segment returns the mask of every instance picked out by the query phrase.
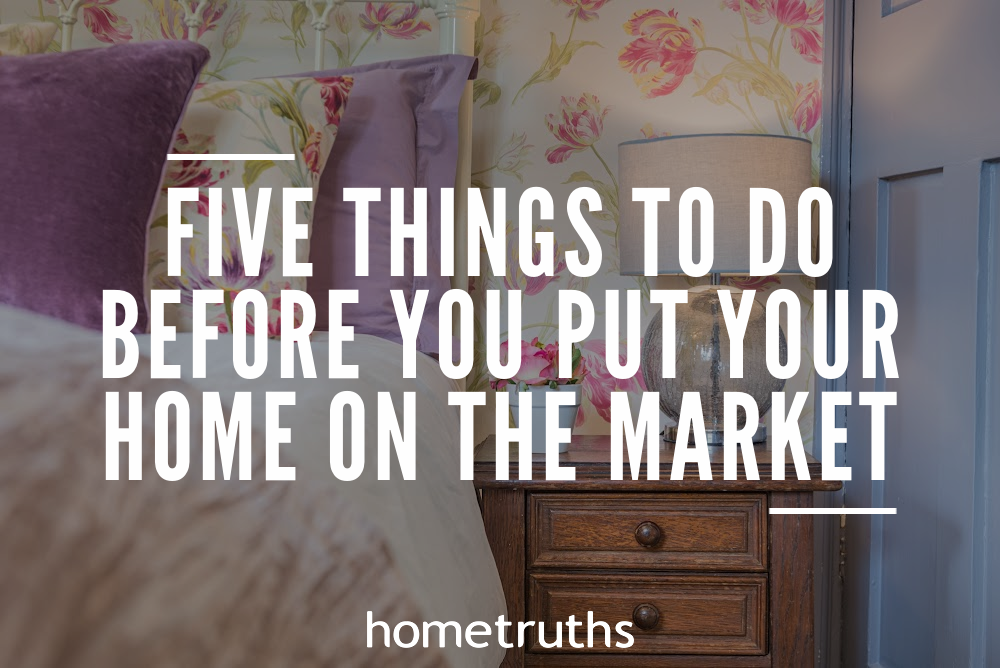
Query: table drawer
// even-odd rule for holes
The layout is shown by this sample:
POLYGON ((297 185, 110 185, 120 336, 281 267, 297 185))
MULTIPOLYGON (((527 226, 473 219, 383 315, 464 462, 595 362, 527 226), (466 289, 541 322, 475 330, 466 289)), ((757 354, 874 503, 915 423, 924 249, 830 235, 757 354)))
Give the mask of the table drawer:
POLYGON ((538 572, 529 576, 528 619, 544 622, 544 638, 549 645, 556 641, 556 624, 562 621, 562 647, 548 649, 539 644, 537 624, 531 636, 530 652, 590 652, 643 654, 728 655, 764 655, 767 651, 766 604, 767 576, 762 574, 652 574, 571 574, 538 572), (569 645, 566 623, 571 614, 584 625, 575 631, 576 641, 586 644, 588 612, 593 612, 593 620, 607 622, 611 630, 611 648, 605 646, 603 628, 595 627, 593 648, 574 648, 569 645), (634 644, 626 649, 614 647, 616 642, 627 642, 626 638, 615 632, 616 624, 622 621, 633 622, 626 630, 634 637, 634 644))
POLYGON ((766 503, 764 494, 552 494, 529 495, 528 566, 532 568, 595 568, 620 569, 766 571, 766 503))

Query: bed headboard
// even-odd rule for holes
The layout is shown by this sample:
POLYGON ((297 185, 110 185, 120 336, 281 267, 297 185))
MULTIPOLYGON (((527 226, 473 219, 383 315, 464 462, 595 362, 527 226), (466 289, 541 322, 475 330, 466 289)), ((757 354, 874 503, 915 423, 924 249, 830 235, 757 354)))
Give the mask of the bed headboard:
MULTIPOLYGON (((459 110, 459 154, 456 176, 453 238, 454 248, 451 283, 453 288, 468 290, 468 242, 467 207, 468 189, 471 185, 472 153, 472 82, 468 82, 459 110)), ((480 12, 480 0, 396 0, 396 4, 413 4, 433 10, 439 21, 439 54, 474 55, 475 24, 480 12)), ((325 34, 331 12, 336 5, 364 2, 366 0, 282 0, 289 2, 301 2, 310 10, 311 25, 315 31, 315 70, 325 69, 325 34)), ((59 7, 59 19, 62 25, 61 49, 66 52, 72 48, 73 31, 81 6, 90 0, 56 0, 59 7)), ((181 5, 190 40, 195 38, 209 0, 172 0, 181 5)), ((456 318, 456 335, 459 323, 456 318)))

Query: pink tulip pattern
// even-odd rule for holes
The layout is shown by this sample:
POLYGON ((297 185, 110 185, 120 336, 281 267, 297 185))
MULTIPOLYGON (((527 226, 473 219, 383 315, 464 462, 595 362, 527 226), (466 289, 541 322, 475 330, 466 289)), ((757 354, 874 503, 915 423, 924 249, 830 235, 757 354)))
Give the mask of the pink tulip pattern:
POLYGON ((786 42, 807 63, 821 64, 823 47, 822 26, 824 13, 822 0, 723 0, 723 9, 738 14, 743 28, 739 45, 723 47, 709 41, 704 21, 694 17, 685 18, 675 9, 644 9, 634 12, 622 26, 630 41, 618 52, 619 67, 629 74, 643 97, 650 99, 674 94, 689 79, 698 87, 693 93, 715 105, 732 107, 742 115, 755 133, 771 133, 758 107, 771 106, 784 134, 805 137, 815 141, 822 107, 822 92, 818 80, 805 84, 792 82, 782 68, 782 51, 786 42), (769 38, 753 37, 750 25, 772 28, 769 38))
MULTIPOLYGON (((80 10, 80 16, 86 29, 99 41, 108 44, 117 44, 131 41, 133 37, 133 28, 128 19, 118 13, 114 7, 120 0, 91 0, 91 2, 84 3, 80 10)), ((55 0, 45 0, 48 4, 56 5, 55 0)))
POLYGON ((802 133, 807 134, 815 128, 821 118, 822 110, 822 102, 820 84, 818 80, 814 81, 804 85, 798 82, 795 87, 796 97, 793 107, 792 115, 796 128, 802 133))
POLYGON ((376 41, 380 40, 383 34, 394 39, 401 39, 412 40, 431 29, 429 23, 419 18, 420 8, 416 5, 410 4, 402 5, 395 3, 382 3, 376 4, 369 1, 359 19, 362 30, 375 36, 376 41))
POLYGON ((373 43, 380 43, 383 37, 394 40, 414 40, 432 31, 432 24, 421 17, 421 9, 415 4, 406 4, 390 2, 382 3, 366 2, 363 10, 353 18, 347 6, 338 7, 334 15, 334 24, 339 37, 329 40, 337 54, 339 67, 345 67, 355 64, 362 53, 373 43), (355 23, 360 30, 360 37, 355 34, 355 23))
MULTIPOLYGON (((665 12, 656 8, 635 13, 624 25, 625 31, 634 39, 620 51, 618 59, 620 66, 631 74, 636 84, 648 99, 673 93, 693 70, 698 51, 692 30, 681 22, 675 9, 665 12)), ((691 27, 697 26, 696 19, 692 19, 691 27)))

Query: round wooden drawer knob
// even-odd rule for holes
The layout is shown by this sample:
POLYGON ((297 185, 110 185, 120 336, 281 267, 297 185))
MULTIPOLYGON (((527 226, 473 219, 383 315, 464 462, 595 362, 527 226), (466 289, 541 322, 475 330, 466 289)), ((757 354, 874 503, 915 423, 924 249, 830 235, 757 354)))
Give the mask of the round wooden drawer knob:
POLYGON ((660 541, 662 537, 661 529, 653 522, 645 521, 638 525, 635 531, 635 538, 638 544, 644 547, 649 548, 656 546, 660 541))
POLYGON ((632 617, 635 625, 640 629, 644 631, 649 631, 655 628, 659 621, 660 614, 657 608, 651 604, 641 604, 634 609, 632 617))

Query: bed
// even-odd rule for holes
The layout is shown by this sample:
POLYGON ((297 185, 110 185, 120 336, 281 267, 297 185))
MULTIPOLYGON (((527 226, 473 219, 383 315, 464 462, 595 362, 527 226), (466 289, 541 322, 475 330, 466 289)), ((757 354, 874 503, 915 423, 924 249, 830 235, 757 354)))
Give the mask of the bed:
MULTIPOLYGON (((383 646, 377 631, 373 648, 366 647, 367 612, 386 623, 444 621, 494 623, 505 611, 504 598, 471 482, 458 480, 458 410, 447 405, 447 393, 463 386, 446 378, 429 355, 418 355, 416 379, 402 378, 402 346, 384 338, 359 334, 343 354, 361 369, 357 380, 282 379, 275 363, 258 380, 241 379, 232 366, 232 336, 210 341, 206 377, 197 377, 191 367, 192 334, 181 334, 168 346, 164 362, 182 367, 179 380, 150 379, 150 336, 139 333, 139 369, 124 381, 102 379, 100 332, 0 304, 0 513, 5 531, 0 548, 0 665, 37 666, 365 666, 497 666, 504 652, 495 642, 478 651, 466 643, 404 649, 383 646), (106 391, 178 392, 192 405, 191 444, 200 443, 202 392, 219 392, 227 406, 236 392, 252 392, 252 425, 259 435, 265 428, 264 391, 294 391, 298 400, 283 413, 283 422, 294 426, 292 441, 282 448, 282 463, 297 468, 294 483, 263 480, 262 445, 253 449, 253 479, 203 482, 199 447, 192 446, 192 473, 173 483, 157 477, 150 452, 143 457, 143 481, 105 481, 104 400, 106 391), (404 481, 395 467, 391 481, 377 481, 375 438, 366 439, 366 466, 360 479, 344 483, 331 476, 328 450, 330 397, 343 390, 355 391, 373 408, 378 392, 415 392, 418 410, 416 480, 404 481)), ((457 109, 458 148, 455 184, 455 249, 451 286, 468 289, 464 215, 471 160, 471 82, 457 109)), ((471 55, 478 0, 422 0, 440 19, 441 52, 471 55)), ((333 4, 304 0, 316 33, 315 69, 324 68, 324 33, 333 4)), ((81 0, 60 0, 63 50, 70 51, 81 0)), ((326 333, 314 332, 311 345, 318 368, 326 368, 326 333)), ((181 3, 188 27, 195 28, 207 2, 181 3)), ((144 443, 154 441, 151 404, 143 414, 144 443)), ((376 411, 366 412, 367 433, 375 434, 376 411)), ((279 360, 279 341, 271 340, 269 359, 279 360)))

